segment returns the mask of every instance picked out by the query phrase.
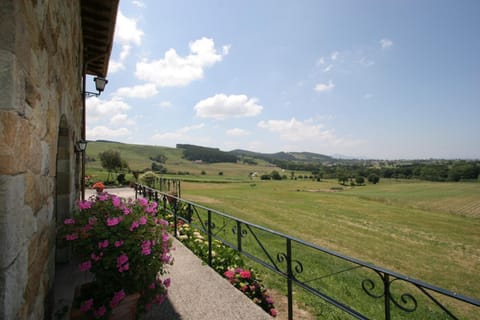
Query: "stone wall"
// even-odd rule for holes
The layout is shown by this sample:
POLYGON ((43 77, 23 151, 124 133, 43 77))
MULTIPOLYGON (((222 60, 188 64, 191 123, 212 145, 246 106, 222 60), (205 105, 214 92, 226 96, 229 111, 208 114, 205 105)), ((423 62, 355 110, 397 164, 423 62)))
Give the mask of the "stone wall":
POLYGON ((0 319, 42 319, 48 312, 54 278, 55 258, 55 226, 59 216, 68 214, 63 208, 57 212, 57 194, 62 194, 63 207, 71 207, 78 193, 78 181, 74 181, 79 168, 78 154, 74 152, 74 142, 81 137, 82 111, 81 85, 82 81, 82 47, 80 5, 80 0, 0 0, 0 226, 0 319), (64 149, 61 164, 60 175, 57 168, 57 151, 60 147, 64 149), (56 190, 57 176, 61 176, 63 190, 56 190), (61 120, 65 124, 62 129, 62 139, 59 138, 61 120))

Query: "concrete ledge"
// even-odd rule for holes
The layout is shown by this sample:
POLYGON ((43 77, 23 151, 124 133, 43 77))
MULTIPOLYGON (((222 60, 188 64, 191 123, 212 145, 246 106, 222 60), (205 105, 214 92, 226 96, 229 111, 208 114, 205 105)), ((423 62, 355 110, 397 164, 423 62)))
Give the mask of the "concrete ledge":
POLYGON ((170 275, 172 280, 167 300, 161 306, 156 306, 143 318, 144 320, 163 319, 173 320, 182 319, 209 320, 242 320, 249 319, 262 320, 273 319, 267 313, 207 265, 206 265, 179 241, 174 239, 175 252, 173 250, 174 265, 170 267, 170 275))

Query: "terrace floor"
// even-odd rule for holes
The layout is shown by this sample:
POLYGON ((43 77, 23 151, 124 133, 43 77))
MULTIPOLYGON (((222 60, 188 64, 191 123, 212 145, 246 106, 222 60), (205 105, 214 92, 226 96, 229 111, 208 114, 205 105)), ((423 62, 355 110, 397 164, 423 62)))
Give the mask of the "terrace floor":
MULTIPOLYGON (((165 320, 183 320, 187 319, 198 320, 250 319, 259 320, 272 318, 226 280, 205 264, 180 242, 174 239, 173 250, 174 264, 169 269, 171 280, 168 297, 163 304, 154 307, 141 319, 146 320, 160 319, 165 320)), ((80 284, 89 281, 88 277, 74 265, 57 265, 55 284, 55 312, 66 306, 70 306, 73 299, 74 288, 80 284)), ((134 197, 134 189, 112 189, 104 191, 123 197, 134 197)), ((53 319, 69 319, 69 313, 59 314, 53 319)))

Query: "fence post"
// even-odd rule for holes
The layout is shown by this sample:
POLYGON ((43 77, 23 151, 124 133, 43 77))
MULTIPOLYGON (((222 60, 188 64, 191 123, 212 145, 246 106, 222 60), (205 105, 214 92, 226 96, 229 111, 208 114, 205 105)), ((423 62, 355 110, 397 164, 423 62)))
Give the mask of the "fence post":
POLYGON ((166 207, 166 203, 167 201, 166 196, 164 193, 162 197, 163 207, 163 215, 165 219, 167 215, 166 207))
POLYGON ((384 286, 384 296, 385 302, 384 300, 385 308, 385 320, 390 320, 390 286, 389 275, 385 273, 384 274, 383 278, 384 286))
POLYGON ((208 264, 211 268, 212 266, 212 237, 211 228, 212 224, 211 217, 211 210, 208 210, 207 214, 208 221, 207 219, 208 241, 208 264))
POLYGON ((291 239, 287 238, 286 241, 286 247, 287 255, 286 253, 287 263, 287 284, 288 296, 287 294, 288 302, 288 318, 289 320, 293 320, 293 285, 292 280, 293 276, 292 267, 292 260, 291 243, 291 239))
POLYGON ((177 201, 173 202, 173 206, 174 220, 174 233, 176 238, 178 238, 177 233, 178 216, 177 215, 177 202, 175 202, 177 201))
POLYGON ((236 222, 237 224, 237 244, 238 252, 242 252, 242 248, 241 237, 242 239, 241 230, 241 222, 237 220, 236 222))

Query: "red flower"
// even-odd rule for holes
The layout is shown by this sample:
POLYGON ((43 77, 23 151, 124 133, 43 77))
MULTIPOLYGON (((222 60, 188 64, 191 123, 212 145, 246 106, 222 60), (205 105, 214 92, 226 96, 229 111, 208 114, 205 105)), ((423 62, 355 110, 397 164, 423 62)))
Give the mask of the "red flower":
POLYGON ((104 189, 104 184, 101 182, 95 182, 97 183, 93 184, 92 188, 97 190, 98 192, 102 192, 104 189))
POLYGON ((249 279, 251 276, 251 275, 250 271, 246 270, 244 270, 240 272, 240 274, 241 278, 245 279, 249 279))

